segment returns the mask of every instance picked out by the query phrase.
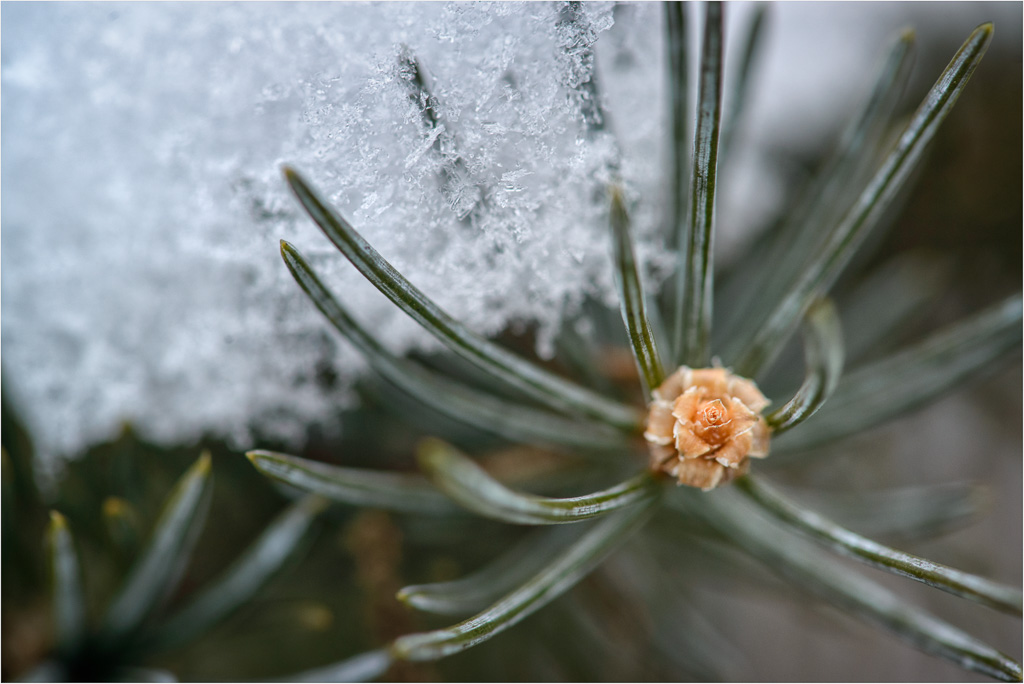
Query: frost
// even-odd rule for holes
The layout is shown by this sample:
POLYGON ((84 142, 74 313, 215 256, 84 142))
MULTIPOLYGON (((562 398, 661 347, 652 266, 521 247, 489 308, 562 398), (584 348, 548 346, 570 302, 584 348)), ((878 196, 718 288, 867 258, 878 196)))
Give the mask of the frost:
MULTIPOLYGON (((540 351, 548 356, 561 323, 577 311, 587 293, 613 302, 603 186, 613 165, 637 203, 633 218, 642 259, 653 283, 671 269, 659 247, 666 125, 661 17, 659 5, 598 3, 154 3, 4 3, 2 7, 2 169, 4 386, 25 414, 48 468, 130 422, 152 440, 182 443, 210 432, 252 446, 254 431, 298 444, 312 423, 336 430, 336 410, 352 400, 348 387, 365 365, 327 326, 288 275, 278 256, 278 238, 289 239, 307 254, 358 317, 398 353, 436 343, 362 280, 299 210, 279 176, 285 160, 300 169, 393 264, 446 309, 482 334, 496 334, 513 321, 534 322, 540 351), (328 386, 317 379, 325 367, 337 368, 339 384, 328 386)), ((743 204, 747 215, 771 201, 750 194, 743 204)))
POLYGON ((403 166, 405 170, 409 170, 428 150, 434 146, 439 136, 443 133, 445 129, 443 125, 439 125, 434 128, 432 133, 420 144, 419 148, 413 151, 406 159, 403 166))

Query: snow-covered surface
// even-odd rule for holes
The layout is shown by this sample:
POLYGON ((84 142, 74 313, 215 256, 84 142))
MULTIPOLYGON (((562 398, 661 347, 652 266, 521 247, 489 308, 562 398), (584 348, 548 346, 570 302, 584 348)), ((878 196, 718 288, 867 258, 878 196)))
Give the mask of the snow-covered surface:
MULTIPOLYGON (((603 189, 614 157, 632 200, 641 255, 652 283, 668 272, 657 238, 664 204, 667 127, 662 17, 659 4, 586 3, 575 23, 558 4, 322 3, 5 3, 2 7, 2 295, 4 385, 28 420, 48 467, 115 432, 125 420, 156 441, 185 442, 209 431, 249 446, 252 425, 293 442, 351 398, 344 389, 363 366, 357 355, 334 335, 291 280, 277 254, 279 237, 293 241, 318 266, 346 304, 395 351, 434 346, 434 341, 369 286, 296 207, 278 173, 282 162, 295 164, 392 263, 450 312, 484 335, 498 332, 512 320, 538 324, 541 355, 586 293, 613 301, 603 189), (436 101, 437 127, 429 126, 411 95, 409 55, 418 59, 436 101), (592 44, 607 121, 602 132, 584 124, 592 44), (314 379, 326 362, 341 369, 341 385, 325 392, 314 379)), ((779 200, 771 168, 757 150, 833 129, 867 86, 875 56, 904 20, 888 6, 800 4, 774 7, 741 164, 722 183, 721 239, 726 247, 779 200)), ((727 39, 741 35, 751 8, 728 5, 727 39)))

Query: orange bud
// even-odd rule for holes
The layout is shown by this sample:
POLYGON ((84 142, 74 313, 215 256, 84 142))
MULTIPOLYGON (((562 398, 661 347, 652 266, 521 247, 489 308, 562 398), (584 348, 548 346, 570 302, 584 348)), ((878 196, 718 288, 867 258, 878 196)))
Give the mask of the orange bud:
POLYGON ((679 483, 710 490, 743 474, 749 469, 749 457, 763 458, 769 454, 770 430, 761 412, 769 403, 752 381, 734 375, 724 368, 692 369, 683 365, 654 390, 644 435, 650 447, 652 469, 662 471, 678 478, 679 483))

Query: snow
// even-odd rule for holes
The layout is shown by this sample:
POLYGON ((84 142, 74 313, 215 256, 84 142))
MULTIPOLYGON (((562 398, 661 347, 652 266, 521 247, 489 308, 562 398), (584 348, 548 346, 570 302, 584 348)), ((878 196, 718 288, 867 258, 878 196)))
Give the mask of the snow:
MULTIPOLYGON (((551 355, 554 336, 588 294, 614 303, 603 187, 618 172, 626 186, 642 261, 652 285, 672 266, 660 249, 667 117, 660 5, 585 3, 578 9, 551 3, 395 3, 4 3, 2 7, 2 303, 5 385, 30 425, 47 471, 131 421, 147 438, 184 444, 206 433, 228 437, 238 447, 253 446, 253 428, 297 445, 314 422, 334 430, 336 409, 352 401, 350 384, 365 367, 356 353, 336 337, 291 279, 278 256, 278 239, 288 239, 307 255, 351 310, 395 352, 436 347, 434 340, 371 288, 302 213, 286 190, 278 168, 286 161, 302 171, 400 271, 457 317, 482 334, 496 334, 514 320, 537 324, 539 354, 551 355), (315 372, 327 363, 339 369, 339 386, 320 387, 315 372)), ((833 125, 848 99, 821 100, 822 83, 836 79, 821 59, 803 80, 766 72, 765 79, 788 79, 790 106, 762 109, 754 139, 773 139, 792 128, 792 107, 820 103, 798 126, 833 125)), ((723 183, 722 238, 725 248, 779 200, 755 153, 731 188, 723 183)), ((818 29, 804 51, 828 45, 857 74, 864 51, 877 52, 888 37, 847 8, 839 25, 818 29)), ((750 7, 729 5, 727 35, 738 35, 750 7)), ((783 6, 772 29, 785 36, 801 10, 783 6)))

